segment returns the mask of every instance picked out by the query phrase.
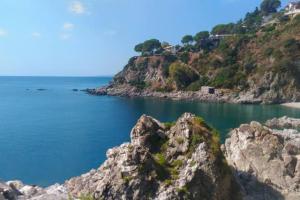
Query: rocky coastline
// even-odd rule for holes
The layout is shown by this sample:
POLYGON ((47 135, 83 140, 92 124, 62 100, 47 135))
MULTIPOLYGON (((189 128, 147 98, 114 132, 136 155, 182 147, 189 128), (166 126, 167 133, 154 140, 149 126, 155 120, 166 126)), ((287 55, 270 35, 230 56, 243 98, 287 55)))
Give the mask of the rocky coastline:
POLYGON ((247 93, 238 93, 233 91, 221 89, 215 89, 214 94, 205 93, 200 90, 198 91, 176 91, 166 92, 152 91, 151 89, 147 89, 141 90, 135 87, 125 84, 123 85, 111 85, 98 88, 94 89, 86 89, 82 91, 86 92, 91 95, 102 96, 113 96, 128 97, 132 98, 136 97, 151 98, 165 99, 178 100, 182 100, 195 101, 215 103, 224 103, 247 104, 270 104, 283 103, 280 101, 268 101, 258 98, 251 94, 247 93))
POLYGON ((161 200, 178 199, 210 199, 215 200, 238 199, 253 200, 280 199, 292 200, 300 198, 300 119, 284 117, 271 119, 264 124, 254 122, 243 124, 230 132, 224 145, 220 145, 217 132, 211 127, 206 124, 204 120, 190 113, 184 113, 175 123, 163 123, 151 117, 143 115, 131 131, 131 142, 107 151, 107 159, 100 167, 80 176, 68 180, 63 184, 56 184, 46 188, 24 184, 20 181, 0 182, 0 200, 45 200, 94 199, 157 199, 161 200))

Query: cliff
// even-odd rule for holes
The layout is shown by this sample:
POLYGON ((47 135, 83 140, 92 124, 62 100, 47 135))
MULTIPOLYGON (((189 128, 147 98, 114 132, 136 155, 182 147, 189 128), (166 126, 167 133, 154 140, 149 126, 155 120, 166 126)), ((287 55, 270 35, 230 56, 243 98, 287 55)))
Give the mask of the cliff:
POLYGON ((78 199, 82 200, 103 199, 186 199, 229 200, 235 199, 256 200, 279 200, 283 199, 292 200, 300 198, 300 136, 298 131, 300 119, 284 118, 270 120, 264 125, 257 122, 242 125, 238 128, 232 130, 224 145, 220 146, 218 134, 200 118, 187 112, 179 118, 176 123, 162 123, 148 116, 142 116, 131 131, 131 142, 107 151, 107 160, 98 168, 80 176, 72 178, 61 185, 56 184, 47 188, 25 185, 19 181, 12 181, 5 183, 0 183, 0 200, 61 200, 78 199))
MULTIPOLYGON (((160 97, 178 99, 192 99, 204 101, 232 102, 237 103, 278 103, 300 101, 300 15, 293 18, 288 18, 281 13, 274 14, 275 23, 260 26, 252 31, 240 32, 222 37, 217 38, 212 35, 198 42, 180 47, 174 52, 170 52, 162 47, 155 53, 147 53, 131 58, 122 71, 115 76, 111 84, 107 87, 89 91, 92 93, 101 95, 106 94, 110 95, 131 96, 160 97), (201 86, 211 86, 217 89, 215 94, 208 94, 201 92, 201 86), (204 42, 209 44, 202 48, 204 42)), ((247 22, 246 18, 242 24, 247 22)))

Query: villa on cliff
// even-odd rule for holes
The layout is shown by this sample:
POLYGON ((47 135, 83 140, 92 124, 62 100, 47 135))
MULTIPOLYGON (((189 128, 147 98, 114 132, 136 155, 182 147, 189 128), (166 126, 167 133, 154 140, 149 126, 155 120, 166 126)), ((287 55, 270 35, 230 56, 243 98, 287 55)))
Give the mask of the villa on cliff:
POLYGON ((176 54, 177 52, 177 51, 176 47, 172 45, 168 45, 168 46, 163 47, 164 50, 173 54, 176 54))
POLYGON ((292 2, 287 5, 285 9, 285 15, 292 16, 294 16, 300 14, 300 1, 296 1, 298 2, 292 2))

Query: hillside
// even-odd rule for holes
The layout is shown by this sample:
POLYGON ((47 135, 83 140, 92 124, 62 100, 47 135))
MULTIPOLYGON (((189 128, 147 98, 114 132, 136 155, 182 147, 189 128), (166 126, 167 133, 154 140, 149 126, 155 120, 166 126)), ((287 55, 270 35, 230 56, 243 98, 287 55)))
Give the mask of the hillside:
POLYGON ((246 103, 278 103, 296 101, 300 101, 300 16, 291 15, 287 16, 285 10, 272 12, 265 14, 261 8, 247 14, 245 18, 236 23, 218 25, 210 32, 202 31, 194 36, 184 36, 182 40, 183 46, 172 46, 167 43, 153 39, 137 45, 134 49, 142 55, 131 58, 122 71, 115 76, 112 83, 106 88, 95 91, 99 94, 134 96, 153 96, 177 98, 195 96, 191 99, 223 101, 246 103), (216 88, 217 95, 210 98, 199 94, 202 86, 211 86, 216 88))

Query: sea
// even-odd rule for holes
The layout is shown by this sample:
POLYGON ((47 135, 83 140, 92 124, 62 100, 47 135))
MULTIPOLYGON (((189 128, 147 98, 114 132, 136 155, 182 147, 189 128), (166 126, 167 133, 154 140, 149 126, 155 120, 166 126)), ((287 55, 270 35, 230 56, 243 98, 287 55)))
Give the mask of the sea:
POLYGON ((248 123, 254 120, 263 122, 270 118, 286 116, 300 118, 300 109, 287 108, 279 105, 242 105, 218 103, 204 103, 193 101, 175 101, 163 99, 143 98, 131 98, 90 95, 80 90, 88 88, 93 88, 105 85, 111 81, 113 77, 0 77, 0 181, 20 180, 27 184, 39 185, 45 187, 55 183, 62 183, 69 178, 80 175, 94 168, 98 168, 106 159, 106 151, 111 148, 130 141, 130 131, 140 116, 144 114, 152 116, 164 122, 174 121, 185 112, 191 112, 202 117, 212 126, 219 130, 223 143, 231 129, 238 127, 241 123, 248 123))

